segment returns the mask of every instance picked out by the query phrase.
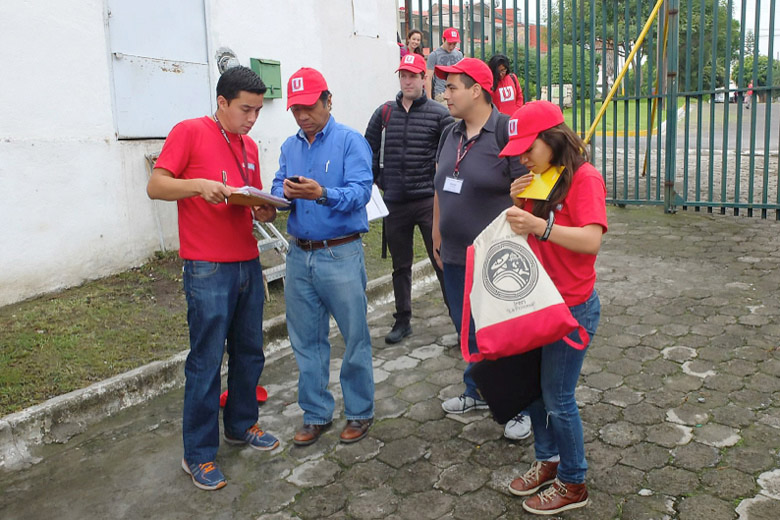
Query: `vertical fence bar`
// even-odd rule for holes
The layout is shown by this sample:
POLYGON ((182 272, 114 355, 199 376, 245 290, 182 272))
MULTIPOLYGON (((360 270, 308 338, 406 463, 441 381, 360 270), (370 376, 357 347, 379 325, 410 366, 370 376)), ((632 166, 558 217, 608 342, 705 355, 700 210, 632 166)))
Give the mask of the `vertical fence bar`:
MULTIPOLYGON (((559 46, 559 69, 558 76, 559 105, 563 110, 563 48, 564 26, 564 17, 563 0, 559 2, 560 10, 558 18, 559 22, 559 34, 558 38, 559 46)), ((526 9, 527 7, 527 0, 526 1, 526 9)))
POLYGON ((535 22, 536 42, 536 81, 537 93, 535 99, 542 99, 542 90, 541 67, 541 41, 540 18, 540 0, 536 0, 536 18, 535 22))
MULTIPOLYGON (((607 2, 601 2, 602 24, 602 50, 601 81, 602 83, 600 99, 602 104, 605 102, 609 89, 607 78, 607 2)), ((601 126, 602 130, 601 134, 602 142, 602 175, 606 186, 607 164, 607 142, 606 121, 602 119, 601 126)), ((613 190, 613 198, 617 198, 613 190)))
MULTIPOLYGON (((710 89, 712 93, 710 100, 710 113, 709 162, 708 169, 709 195, 708 202, 712 202, 712 186, 714 179, 714 151, 715 143, 714 139, 715 129, 715 112, 714 93, 717 85, 716 82, 718 47, 718 32, 719 5, 714 6, 713 20, 712 49, 713 49, 712 58, 712 72, 710 82, 710 89)), ((702 11, 702 28, 704 23, 706 13, 702 11)), ((700 75, 703 75, 703 71, 700 71, 700 75)))
MULTIPOLYGON (((758 105, 756 93, 758 88, 758 83, 757 79, 760 33, 760 27, 759 23, 761 8, 761 0, 756 0, 755 11, 755 21, 754 32, 755 38, 753 48, 753 61, 751 81, 753 85, 753 92, 750 97, 751 110, 750 113, 750 144, 749 167, 748 206, 747 211, 748 217, 752 217, 754 200, 755 160, 756 114, 758 105)), ((774 36, 770 34, 770 39, 774 36)))
MULTIPOLYGON (((519 1, 515 0, 513 10, 513 52, 513 67, 515 74, 518 74, 518 29, 519 25, 518 16, 518 2, 519 1)), ((525 85, 524 92, 527 92, 527 79, 523 77, 524 85, 525 85)), ((527 0, 526 1, 527 6, 527 0)))
POLYGON ((474 34, 474 2, 472 1, 469 5, 469 14, 470 12, 469 21, 469 27, 470 49, 470 56, 474 57, 475 53, 474 42, 475 41, 474 34))
MULTIPOLYGON (((484 3, 480 3, 480 59, 485 60, 485 12, 486 8, 484 3)), ((491 8, 492 10, 492 3, 491 8)))
POLYGON ((502 49, 501 53, 505 55, 507 54, 507 18, 506 14, 507 2, 508 1, 504 0, 502 2, 502 49))
POLYGON ((458 11, 459 29, 460 33, 463 40, 462 42, 464 53, 465 55, 466 47, 466 34, 464 30, 464 17, 463 0, 459 0, 459 13, 458 11))
MULTIPOLYGON (((721 204, 725 203, 727 198, 727 182, 729 166, 728 166, 729 116, 730 106, 727 102, 724 107, 723 126, 723 134, 722 143, 723 155, 721 177, 721 204)), ((726 45, 725 51, 727 75, 730 81, 731 75, 731 46, 733 9, 732 0, 727 0, 726 25, 726 45)), ((725 214, 726 207, 722 205, 720 209, 720 214, 725 214)), ((713 201, 712 188, 710 191, 710 201, 713 201)), ((741 102, 741 96, 737 95, 738 102, 741 102)), ((712 212, 711 206, 708 212, 712 212)), ((717 17, 718 9, 715 20, 717 21, 717 17)), ((709 179, 712 185, 713 180, 709 179)), ((740 107, 737 107, 738 112, 740 107)))
MULTIPOLYGON (((496 54, 496 25, 495 14, 496 10, 493 6, 492 0, 490 0, 489 5, 490 11, 491 33, 491 52, 492 50, 491 56, 496 54)), ((484 7, 483 12, 484 14, 484 7)))
POLYGON ((547 5, 547 29, 546 36, 547 58, 547 100, 552 101, 552 51, 552 15, 551 17, 552 9, 552 0, 548 0, 547 5))
MULTIPOLYGON (((775 15, 776 0, 771 0, 769 10, 769 31, 768 54, 768 65, 766 85, 768 86, 767 99, 765 110, 764 141, 763 193, 762 198, 762 203, 765 207, 768 204, 769 188, 770 137, 771 131, 771 118, 774 81, 773 75, 774 61, 774 53, 775 15)), ((767 218, 767 209, 764 207, 761 212, 762 218, 767 218)), ((778 164, 780 167, 780 149, 778 149, 778 164)), ((780 185, 776 189, 778 193, 779 202, 780 200, 780 185)), ((780 218, 780 211, 776 210, 777 217, 780 218)))
MULTIPOLYGON (((634 198, 639 199, 640 177, 640 146, 641 116, 641 104, 640 100, 642 96, 641 89, 641 59, 634 58, 636 62, 632 66, 634 85, 634 94, 636 98, 634 114, 635 118, 634 153, 634 198)), ((644 21, 641 0, 636 4, 636 25, 637 29, 643 27, 644 21)))
MULTIPOLYGON (((595 92, 596 80, 595 75, 596 71, 595 64, 595 30, 596 18, 595 1, 591 0, 590 3, 590 28, 589 26, 590 36, 589 42, 590 48, 589 58, 590 70, 589 75, 590 79, 589 92, 590 103, 589 104, 590 113, 588 121, 590 126, 594 120, 595 106, 595 92)), ((591 150, 591 157, 595 156, 595 140, 591 140, 590 144, 591 150)))
POLYGON ((584 9, 586 0, 580 0, 579 7, 579 61, 580 65, 579 69, 580 73, 579 80, 579 99, 583 100, 578 105, 580 112, 580 123, 581 127, 580 134, 582 137, 586 134, 588 127, 588 123, 586 119, 586 78, 587 72, 585 66, 585 47, 587 40, 585 34, 585 13, 584 9))
MULTIPOLYGON (((668 113, 669 108, 665 102, 665 88, 666 82, 663 73, 667 65, 665 57, 663 55, 664 37, 667 17, 659 15, 658 40, 656 48, 657 50, 658 61, 656 74, 657 79, 658 97, 658 103, 661 108, 658 113, 659 115, 659 131, 657 135, 657 146, 656 150, 657 160, 657 171, 655 187, 655 201, 662 201, 662 185, 661 181, 664 172, 663 168, 665 163, 662 162, 663 138, 661 127, 666 125, 660 124, 661 120, 661 114, 668 113)), ((665 4, 664 13, 667 13, 669 0, 666 0, 665 4)))
POLYGON ((529 79, 529 40, 528 27, 529 23, 528 4, 529 0, 525 0, 524 19, 524 45, 523 56, 524 66, 525 88, 526 96, 530 98, 529 79))
MULTIPOLYGON (((612 169, 613 173, 613 192, 617 199, 618 187, 618 172, 617 149, 618 135, 616 131, 618 119, 617 99, 619 98, 619 92, 615 90, 616 95, 615 102, 612 103, 612 155, 613 165, 612 169)), ((617 0, 613 0, 613 86, 619 74, 618 46, 619 38, 619 33, 617 15, 619 8, 617 0)), ((623 178, 622 200, 626 201, 628 197, 628 192, 627 179, 623 178)))
MULTIPOLYGON (((743 103, 742 104, 743 97, 740 97, 740 102, 737 108, 737 121, 736 152, 735 163, 736 161, 734 187, 734 215, 739 215, 739 208, 737 205, 740 201, 741 162, 742 135, 743 103)), ((745 87, 744 68, 745 46, 745 32, 746 2, 743 1, 741 6, 740 41, 738 85, 744 94, 747 90, 745 87)))
MULTIPOLYGON (((630 178, 629 165, 629 116, 630 108, 629 93, 625 86, 627 79, 623 79, 624 85, 622 89, 623 97, 623 124, 622 126, 624 159, 623 164, 623 171, 624 185, 628 186, 628 182, 630 178)), ((629 34, 630 6, 630 2, 626 1, 624 7, 624 18, 625 34, 624 39, 627 43, 635 35, 629 34)), ((626 54, 624 64, 627 64, 628 51, 627 48, 623 50, 626 54)), ((613 130, 617 133, 618 130, 616 126, 613 130)), ((615 15, 618 19, 618 14, 616 11, 615 15)), ((629 191, 626 189, 626 193, 629 191)))
POLYGON ((676 158, 677 123, 677 99, 678 81, 677 74, 679 66, 679 0, 668 0, 668 35, 672 41, 666 46, 667 52, 667 94, 668 98, 667 107, 666 146, 666 177, 664 194, 665 202, 665 213, 672 213, 676 211, 675 188, 676 158))
POLYGON ((578 110, 577 93, 578 81, 577 58, 578 40, 577 27, 578 23, 577 16, 577 0, 572 0, 572 10, 571 14, 572 22, 572 126, 575 132, 577 132, 579 127, 578 123, 577 108, 578 110))
POLYGON ((453 0, 449 0, 449 5, 448 14, 449 22, 448 27, 454 27, 453 12, 453 0))
MULTIPOLYGON (((707 4, 712 4, 712 1, 701 0, 699 15, 699 37, 697 85, 697 124, 699 129, 697 133, 696 158, 696 201, 700 200, 701 169, 701 136, 703 103, 704 99, 702 93, 704 86, 704 60, 705 24, 707 4)), ((712 40, 710 91, 714 89, 716 84, 717 32, 713 30, 712 40)), ((710 183, 714 169, 713 153, 714 143, 713 127, 711 126, 710 137, 709 164, 708 164, 710 183)), ((714 124, 714 94, 710 94, 710 123, 714 124)), ((716 6, 715 12, 719 11, 716 6)))

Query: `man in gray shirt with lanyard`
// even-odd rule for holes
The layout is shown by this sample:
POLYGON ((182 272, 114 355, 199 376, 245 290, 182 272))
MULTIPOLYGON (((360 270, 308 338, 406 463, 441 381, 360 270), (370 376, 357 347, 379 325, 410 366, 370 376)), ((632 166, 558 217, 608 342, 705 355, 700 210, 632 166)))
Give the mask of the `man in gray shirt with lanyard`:
MULTIPOLYGON (((504 210, 512 206, 510 187, 512 180, 523 175, 529 171, 517 161, 510 161, 497 155, 508 139, 506 126, 510 117, 500 113, 491 103, 493 76, 488 66, 478 59, 466 58, 451 66, 437 66, 435 70, 437 77, 447 81, 444 97, 452 116, 462 119, 443 134, 439 147, 435 179, 433 238, 436 260, 443 269, 444 281, 451 317, 456 329, 460 334, 465 278, 466 250, 480 232, 504 210)), ((471 364, 464 372, 465 393, 442 402, 443 409, 448 413, 461 414, 474 409, 484 409, 488 406, 478 393, 476 385, 470 374, 471 364)), ((469 350, 477 352, 473 323, 469 339, 469 350)))
POLYGON ((453 65, 463 59, 463 54, 456 47, 460 40, 460 36, 458 30, 454 28, 447 28, 442 36, 442 45, 430 53, 427 62, 427 69, 425 90, 429 98, 434 99, 440 103, 444 103, 443 94, 445 90, 445 80, 441 78, 435 77, 434 70, 437 66, 448 66, 453 65))

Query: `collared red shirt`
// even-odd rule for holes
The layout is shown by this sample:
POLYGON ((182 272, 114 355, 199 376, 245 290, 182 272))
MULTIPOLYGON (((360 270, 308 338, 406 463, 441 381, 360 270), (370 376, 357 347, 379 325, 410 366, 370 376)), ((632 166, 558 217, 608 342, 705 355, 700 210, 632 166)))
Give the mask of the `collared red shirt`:
POLYGON ((283 183, 285 178, 299 175, 313 179, 327 190, 327 200, 325 204, 318 204, 313 200, 297 199, 293 200, 287 226, 288 233, 294 237, 307 240, 327 240, 369 231, 365 207, 370 198, 373 180, 372 165, 372 152, 367 142, 359 132, 339 123, 331 116, 323 129, 316 134, 314 142, 310 144, 304 132, 300 130, 282 144, 278 170, 272 184, 272 194, 283 197, 283 183))

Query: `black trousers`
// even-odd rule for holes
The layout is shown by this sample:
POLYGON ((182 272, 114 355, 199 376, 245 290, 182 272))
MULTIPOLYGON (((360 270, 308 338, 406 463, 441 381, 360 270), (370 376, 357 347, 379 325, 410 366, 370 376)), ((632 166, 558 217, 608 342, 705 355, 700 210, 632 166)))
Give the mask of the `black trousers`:
POLYGON ((392 259, 393 271, 392 276, 396 310, 394 316, 397 322, 409 323, 412 314, 411 307, 412 267, 414 255, 413 246, 415 225, 419 228, 423 241, 439 282, 445 303, 447 302, 443 281, 443 275, 436 262, 433 255, 432 234, 433 210, 433 197, 401 202, 385 201, 389 214, 385 219, 385 231, 387 243, 392 259))

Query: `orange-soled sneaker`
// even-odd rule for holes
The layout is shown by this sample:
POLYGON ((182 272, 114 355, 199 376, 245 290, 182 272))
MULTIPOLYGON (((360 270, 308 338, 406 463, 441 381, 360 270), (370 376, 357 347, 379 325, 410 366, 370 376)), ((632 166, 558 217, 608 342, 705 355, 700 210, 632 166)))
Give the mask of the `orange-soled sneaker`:
POLYGON ((557 469, 559 462, 539 461, 535 461, 524 475, 512 481, 509 487, 509 491, 513 494, 519 496, 528 496, 534 494, 542 487, 553 482, 557 474, 557 469))
POLYGON ((194 485, 198 488, 204 490, 217 490, 225 487, 227 483, 223 474, 213 461, 199 464, 190 464, 184 459, 182 459, 182 467, 185 472, 191 476, 194 485))
POLYGON ((588 492, 585 484, 570 484, 564 483, 556 478, 551 486, 547 489, 525 500, 522 505, 525 510, 533 514, 546 515, 552 515, 573 509, 584 507, 589 504, 588 492))

